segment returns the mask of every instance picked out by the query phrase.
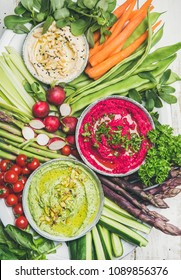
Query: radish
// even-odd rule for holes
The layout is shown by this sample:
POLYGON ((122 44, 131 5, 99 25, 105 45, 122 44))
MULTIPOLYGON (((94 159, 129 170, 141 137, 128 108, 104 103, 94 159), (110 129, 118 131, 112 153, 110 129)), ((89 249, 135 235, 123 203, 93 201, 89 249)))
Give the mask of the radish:
POLYGON ((58 137, 54 137, 50 139, 48 145, 49 149, 54 150, 59 150, 63 148, 66 144, 65 141, 58 137))
POLYGON ((61 124, 59 118, 55 116, 48 116, 44 119, 45 129, 46 131, 50 132, 54 132, 58 130, 61 124))
POLYGON ((34 116, 35 117, 39 118, 43 118, 47 116, 48 115, 50 110, 49 105, 47 102, 43 101, 38 101, 40 102, 35 103, 32 108, 32 112, 34 116))
POLYGON ((42 120, 40 119, 32 119, 29 124, 32 128, 37 129, 41 129, 45 127, 45 126, 42 120))
POLYGON ((71 108, 69 104, 65 103, 61 104, 63 105, 60 105, 59 111, 60 111, 61 116, 66 117, 64 116, 69 116, 71 112, 71 108))
POLYGON ((61 121, 62 125, 62 131, 67 134, 74 134, 76 127, 78 119, 76 117, 70 116, 66 116, 68 117, 64 117, 61 121))
POLYGON ((50 139, 49 138, 47 135, 42 133, 43 134, 39 134, 36 138, 37 143, 42 146, 43 146, 47 145, 50 139))
POLYGON ((68 144, 70 144, 70 145, 75 147, 75 136, 73 135, 69 135, 66 137, 66 142, 67 140, 68 144))
POLYGON ((56 86, 47 90, 47 96, 46 94, 47 100, 50 104, 58 105, 61 105, 65 99, 66 97, 66 95, 64 89, 58 86, 56 86))
POLYGON ((25 126, 24 128, 23 126, 22 133, 23 137, 27 140, 34 139, 35 135, 34 131, 31 127, 25 126))

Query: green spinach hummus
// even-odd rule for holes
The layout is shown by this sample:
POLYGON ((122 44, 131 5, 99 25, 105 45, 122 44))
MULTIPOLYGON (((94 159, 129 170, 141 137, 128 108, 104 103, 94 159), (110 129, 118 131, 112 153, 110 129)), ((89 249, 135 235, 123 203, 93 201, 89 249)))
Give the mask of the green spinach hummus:
POLYGON ((56 236, 73 237, 81 233, 95 218, 99 210, 100 202, 100 198, 99 189, 96 181, 92 175, 81 165, 73 161, 65 160, 56 160, 51 162, 51 164, 45 164, 35 173, 30 182, 28 196, 28 200, 29 210, 37 226, 43 231, 56 236))

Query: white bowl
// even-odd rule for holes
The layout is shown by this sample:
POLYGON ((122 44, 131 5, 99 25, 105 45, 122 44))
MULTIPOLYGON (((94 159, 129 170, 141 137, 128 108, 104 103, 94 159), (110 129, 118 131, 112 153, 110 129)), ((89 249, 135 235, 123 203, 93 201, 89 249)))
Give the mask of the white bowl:
MULTIPOLYGON (((71 64, 69 59, 67 65, 69 71, 63 77, 58 77, 57 71, 58 67, 62 67, 63 70, 66 66, 56 65, 54 70, 48 70, 43 66, 41 62, 39 64, 34 58, 35 52, 33 53, 31 52, 36 44, 37 40, 33 35, 38 32, 42 33, 43 24, 45 23, 40 23, 33 28, 29 33, 26 38, 23 45, 22 54, 25 64, 29 71, 36 79, 45 84, 51 84, 53 83, 57 84, 62 83, 67 83, 73 80, 79 76, 84 70, 87 64, 89 53, 89 48, 88 43, 84 35, 77 36, 73 36, 70 31, 70 28, 67 26, 60 30, 67 30, 68 34, 73 37, 63 36, 71 40, 68 42, 73 42, 72 45, 74 45, 78 42, 79 46, 78 51, 76 55, 76 63, 71 64), (42 74, 45 73, 45 76, 42 74), (52 73, 55 72, 55 74, 52 73)), ((61 60, 63 61, 72 53, 66 51, 65 53, 56 57, 51 57, 51 62, 56 61, 58 64, 61 60)), ((43 53, 45 54, 50 49, 44 49, 43 53)), ((42 46, 46 48, 47 43, 42 46)), ((70 59, 74 62, 74 57, 70 59)), ((52 39, 55 43, 57 41, 52 39)), ((39 48, 36 50, 41 51, 39 48)), ((60 35, 55 35, 58 36, 60 35)))
MULTIPOLYGON (((76 239, 84 235, 91 230, 94 225, 98 222, 102 212, 104 200, 104 197, 101 183, 96 174, 88 167, 82 163, 76 160, 72 159, 54 159, 56 160, 51 160, 43 164, 32 173, 28 179, 25 186, 23 193, 23 207, 25 215, 29 222, 32 228, 38 233, 48 239, 56 241, 68 241, 76 239), (57 191, 55 191, 57 186, 59 187, 62 181, 59 178, 59 174, 63 171, 64 166, 73 166, 73 170, 79 167, 78 172, 80 169, 83 174, 80 179, 90 180, 91 178, 91 183, 94 189, 94 196, 90 195, 88 199, 96 203, 90 203, 97 206, 92 209, 93 206, 88 206, 90 207, 89 211, 84 213, 94 212, 93 216, 91 216, 91 220, 80 229, 82 230, 78 230, 76 234, 71 236, 55 232, 55 234, 49 231, 44 228, 43 229, 38 225, 36 220, 40 221, 39 217, 41 218, 46 212, 44 211, 46 207, 43 208, 42 201, 48 202, 51 206, 54 202, 54 197, 57 197, 57 191), (51 172, 51 176, 54 169, 56 173, 47 180, 46 176, 47 172, 51 172), (51 190, 51 196, 47 194, 51 184, 54 186, 51 190), (33 201, 36 206, 32 210, 32 206, 29 204, 33 201), (36 211, 35 212, 38 217, 34 218, 32 211, 36 211), (34 193, 34 195, 30 197, 30 190, 34 193), (39 198, 38 190, 39 192, 41 188, 41 195, 39 198), (43 183, 39 185, 40 179, 43 180, 43 183), (42 190, 42 185, 43 187, 43 193, 42 190), (53 194, 55 195, 53 198, 53 194)), ((76 196, 77 200, 73 201, 73 207, 77 204, 80 188, 82 185, 82 180, 80 186, 79 180, 75 179, 76 185, 79 189, 76 196)), ((57 200, 56 202, 56 207, 53 205, 53 210, 57 207, 57 200)), ((88 215, 85 216, 83 221, 85 221, 88 215)), ((58 223, 56 219, 56 225, 61 225, 58 223)), ((88 192, 85 186, 85 193, 88 192)), ((52 225, 50 225, 51 229, 52 231, 52 225)), ((78 208, 72 208, 75 210, 78 208)), ((53 230, 56 228, 54 226, 53 230)), ((61 200, 59 203, 61 204, 61 200)), ((59 195, 58 200, 59 202, 59 195)))

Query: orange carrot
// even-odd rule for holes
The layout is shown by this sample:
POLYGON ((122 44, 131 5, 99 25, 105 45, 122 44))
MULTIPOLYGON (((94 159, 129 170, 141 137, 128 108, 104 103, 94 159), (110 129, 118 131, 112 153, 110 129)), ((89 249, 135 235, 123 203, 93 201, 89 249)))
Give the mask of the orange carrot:
MULTIPOLYGON (((97 31, 95 32, 94 33, 94 43, 95 41, 94 47, 90 49, 89 56, 90 57, 102 49, 104 44, 100 44, 98 41, 100 37, 100 33, 101 32, 97 31)), ((117 8, 117 9, 112 13, 118 17, 118 19, 122 16, 127 8, 128 6, 129 8, 130 3, 135 2, 135 0, 127 0, 127 1, 117 8)), ((119 24, 119 20, 117 20, 110 29, 109 29, 112 34, 114 30, 117 29, 117 25, 119 24)), ((109 39, 109 36, 106 36, 106 40, 109 39)))
MULTIPOLYGON (((113 55, 94 67, 88 69, 87 73, 91 78, 95 78, 99 77, 103 75, 109 70, 117 64, 119 63, 134 52, 147 38, 148 36, 148 31, 146 31, 137 39, 130 45, 126 48, 118 53, 113 55)), ((161 22, 162 21, 158 21, 152 28, 152 30, 153 32, 156 28, 161 22)))
POLYGON ((120 18, 117 22, 116 29, 112 31, 112 33, 110 37, 108 38, 104 44, 104 48, 108 43, 109 45, 110 41, 114 39, 122 30, 125 24, 128 20, 130 16, 130 15, 132 12, 136 3, 136 0, 133 0, 133 1, 125 12, 120 18))
MULTIPOLYGON (((90 57, 89 61, 92 66, 94 66, 105 60, 105 59, 119 47, 121 48, 127 39, 146 16, 147 7, 145 10, 143 10, 139 11, 136 17, 130 21, 119 35, 112 40, 111 41, 108 46, 107 46, 97 53, 96 53, 91 57, 90 57)), ((145 3, 149 4, 147 5, 149 6, 152 0, 148 0, 145 3)))
POLYGON ((117 8, 115 10, 113 13, 117 18, 120 18, 124 12, 130 4, 130 3, 134 1, 132 0, 128 0, 126 1, 121 5, 117 8))
MULTIPOLYGON (((133 19, 137 14, 139 10, 137 9, 133 11, 132 10, 131 16, 130 14, 129 20, 133 19)), ((150 7, 150 13, 154 8, 154 7, 152 4, 150 7)))

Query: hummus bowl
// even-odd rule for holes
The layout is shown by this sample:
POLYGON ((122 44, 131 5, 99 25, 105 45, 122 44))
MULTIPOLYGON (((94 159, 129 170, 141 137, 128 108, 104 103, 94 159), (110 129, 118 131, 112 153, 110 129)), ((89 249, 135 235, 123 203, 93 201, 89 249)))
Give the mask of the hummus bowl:
POLYGON ((103 175, 112 176, 126 176, 135 172, 139 169, 140 165, 143 164, 148 150, 151 145, 147 137, 147 133, 154 128, 154 124, 150 115, 143 106, 129 98, 125 97, 111 96, 97 101, 85 109, 79 119, 76 129, 76 145, 79 153, 83 161, 93 170, 103 175))
POLYGON ((32 228, 41 235, 49 239, 56 241, 67 241, 76 239, 87 233, 98 221, 102 213, 104 198, 102 187, 97 175, 88 167, 79 161, 72 159, 56 159, 43 164, 39 168, 34 171, 27 181, 23 193, 23 204, 24 212, 32 228))
POLYGON ((28 69, 33 76, 40 81, 45 84, 60 83, 67 83, 73 80, 79 76, 84 70, 87 64, 89 53, 89 47, 85 35, 75 36, 71 33, 69 25, 62 28, 56 27, 56 23, 54 21, 45 34, 43 31, 43 23, 41 23, 32 29, 27 36, 24 42, 22 52, 24 61, 28 69))

